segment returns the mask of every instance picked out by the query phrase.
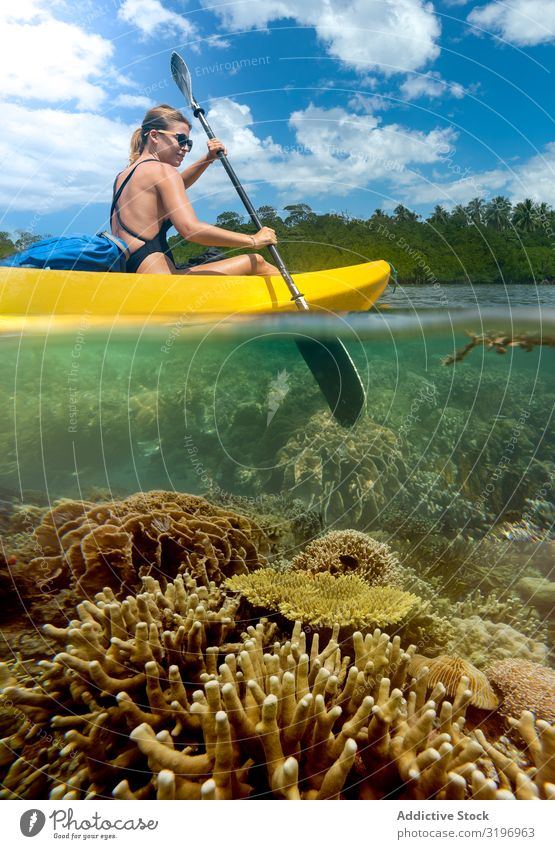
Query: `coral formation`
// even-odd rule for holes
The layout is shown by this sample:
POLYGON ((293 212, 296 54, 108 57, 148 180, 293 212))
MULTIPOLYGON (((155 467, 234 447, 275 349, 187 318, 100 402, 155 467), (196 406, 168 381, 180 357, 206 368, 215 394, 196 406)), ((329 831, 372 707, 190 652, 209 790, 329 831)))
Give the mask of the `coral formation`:
POLYGON ((447 696, 454 697, 458 689, 461 677, 465 676, 468 682, 469 702, 476 707, 487 710, 495 709, 498 705, 498 700, 486 676, 469 662, 457 656, 443 655, 432 659, 416 654, 412 657, 409 666, 409 673, 416 676, 424 669, 428 668, 427 685, 430 690, 440 682, 445 688, 447 696))
POLYGON ((532 576, 520 578, 515 588, 524 602, 534 606, 542 616, 549 618, 555 618, 555 582, 542 578, 536 578, 532 576))
POLYGON ((514 657, 542 663, 546 661, 548 652, 546 644, 527 636, 508 625, 483 619, 477 615, 466 618, 452 617, 450 621, 452 636, 448 644, 448 651, 463 656, 476 666, 482 668, 493 661, 514 657))
POLYGON ((65 649, 51 661, 42 661, 36 682, 17 679, 12 669, 0 667, 3 709, 14 712, 14 730, 0 744, 0 762, 6 767, 1 798, 93 799, 114 796, 121 799, 229 799, 268 796, 285 799, 389 798, 490 799, 555 797, 555 728, 524 713, 517 726, 529 748, 508 753, 480 731, 464 732, 465 712, 472 698, 468 677, 461 676, 452 701, 446 700, 446 687, 439 681, 426 700, 430 676, 425 670, 413 681, 407 674, 414 648, 404 651, 399 641, 379 632, 353 635, 353 658, 343 656, 337 640, 338 627, 324 648, 315 634, 309 651, 300 623, 296 623, 289 641, 272 643, 272 631, 264 621, 249 629, 236 648, 220 645, 234 617, 216 587, 206 589, 180 577, 163 592, 153 578, 144 578, 144 593, 119 603, 109 590, 78 606, 79 617, 66 629, 46 629, 65 649))
POLYGON ((503 715, 517 720, 523 711, 532 711, 537 719, 555 723, 555 671, 539 664, 526 660, 509 658, 495 663, 488 667, 485 671, 486 676, 500 696, 501 703, 498 711, 503 715))
MULTIPOLYGON (((469 619, 476 616, 491 623, 509 626, 527 637, 531 637, 537 641, 544 642, 546 637, 545 628, 540 617, 534 608, 530 606, 523 605, 519 596, 513 590, 505 591, 498 587, 498 591, 491 591, 485 595, 478 589, 474 590, 465 598, 452 605, 453 610, 460 619, 469 619)), ((510 657, 510 651, 505 655, 510 657)), ((460 627, 461 633, 464 629, 460 627)))
POLYGON ((275 483, 280 489, 300 498, 312 509, 318 509, 322 514, 325 525, 335 524, 349 527, 354 524, 368 525, 375 520, 387 499, 401 490, 401 483, 406 477, 406 470, 398 437, 390 430, 377 424, 365 415, 347 433, 329 414, 317 413, 291 437, 277 455, 276 469, 283 470, 283 478, 275 483))
POLYGON ((322 628, 331 628, 336 622, 342 627, 364 628, 371 626, 382 627, 398 623, 406 617, 419 600, 415 595, 390 586, 372 586, 355 574, 340 574, 336 576, 327 572, 314 573, 292 570, 278 572, 273 569, 261 569, 246 575, 239 575, 227 580, 226 587, 240 593, 253 605, 272 611, 278 611, 287 619, 322 628))
POLYGON ((340 531, 332 531, 313 541, 300 553, 294 557, 291 563, 291 569, 313 573, 328 572, 333 575, 353 573, 372 585, 393 585, 399 582, 399 561, 386 543, 379 542, 368 535, 359 531, 348 529, 340 531))
POLYGON ((139 586, 141 577, 151 574, 158 578, 170 580, 183 571, 189 571, 200 579, 205 585, 265 564, 264 552, 267 546, 264 534, 252 520, 213 505, 201 497, 170 492, 156 491, 132 495, 120 501, 98 504, 63 500, 45 515, 35 534, 42 553, 30 563, 30 569, 40 567, 50 580, 73 585, 77 594, 91 595, 103 587, 110 587, 120 596, 139 586))
POLYGON ((290 557, 300 548, 322 533, 321 517, 316 511, 307 509, 299 499, 293 499, 282 495, 262 494, 254 498, 233 496, 216 488, 206 493, 206 498, 212 503, 240 513, 254 520, 267 537, 271 554, 278 553, 282 557, 290 557))

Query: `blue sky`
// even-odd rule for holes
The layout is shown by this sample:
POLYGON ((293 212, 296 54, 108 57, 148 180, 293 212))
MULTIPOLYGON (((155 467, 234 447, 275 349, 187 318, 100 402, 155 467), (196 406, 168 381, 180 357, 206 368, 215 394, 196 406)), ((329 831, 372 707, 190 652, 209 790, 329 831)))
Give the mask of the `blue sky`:
MULTIPOLYGON (((257 206, 306 202, 319 212, 337 210, 368 218, 377 206, 389 210, 401 202, 424 215, 438 202, 450 207, 478 195, 486 200, 503 193, 515 201, 527 196, 555 204, 555 131, 552 106, 555 47, 555 0, 435 0, 246 0, 222 3, 197 0, 2 0, 0 15, 0 63, 2 126, 0 137, 0 230, 24 229, 38 234, 92 231, 105 226, 113 178, 126 165, 129 137, 148 107, 162 102, 185 106, 168 70, 171 51, 177 49, 190 67, 196 98, 203 103, 215 132, 228 146, 230 158, 257 206)), ((198 216, 211 222, 224 209, 242 210, 220 164, 214 164, 190 191, 198 216)), ((190 162, 205 152, 206 140, 196 125, 190 162)))

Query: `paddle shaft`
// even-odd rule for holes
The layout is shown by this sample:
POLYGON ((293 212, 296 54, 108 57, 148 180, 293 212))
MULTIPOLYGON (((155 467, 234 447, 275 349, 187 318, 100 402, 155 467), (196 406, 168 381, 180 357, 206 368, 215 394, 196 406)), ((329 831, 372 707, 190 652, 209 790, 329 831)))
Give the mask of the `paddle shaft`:
MULTIPOLYGON (((218 156, 237 192, 254 225, 260 230, 263 226, 257 213, 227 157, 223 151, 218 151, 218 156)), ((308 311, 309 307, 304 297, 299 290, 287 269, 275 245, 268 245, 268 249, 286 284, 298 309, 308 311)), ((204 110, 195 103, 193 113, 200 122, 210 140, 216 138, 215 134, 206 119, 204 110)))
MULTIPOLYGON (((339 339, 323 340, 316 340, 306 337, 300 337, 295 340, 298 349, 325 397, 334 416, 341 425, 348 427, 355 424, 364 407, 365 393, 360 377, 344 345, 339 339)), ((204 111, 193 96, 189 71, 182 58, 174 52, 171 58, 171 71, 177 86, 187 99, 195 117, 199 119, 208 137, 214 139, 215 135, 205 117, 204 111)), ((218 156, 241 199, 255 226, 260 230, 262 226, 260 219, 225 154, 219 150, 218 156)), ((287 286, 298 309, 305 311, 310 310, 304 296, 300 293, 275 246, 267 246, 287 286)))

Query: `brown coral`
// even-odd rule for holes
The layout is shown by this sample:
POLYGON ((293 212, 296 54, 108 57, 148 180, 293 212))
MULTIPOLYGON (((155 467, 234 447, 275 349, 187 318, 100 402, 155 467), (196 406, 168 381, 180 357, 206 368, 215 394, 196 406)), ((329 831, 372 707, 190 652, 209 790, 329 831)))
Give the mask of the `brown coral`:
POLYGON ((280 483, 280 488, 303 500, 309 508, 318 509, 322 514, 325 524, 346 525, 370 523, 377 517, 387 498, 400 490, 406 471, 398 437, 390 430, 377 424, 366 415, 361 416, 356 425, 347 432, 327 414, 317 412, 287 443, 278 454, 276 467, 283 470, 283 479, 280 483))
POLYGON ((555 797, 555 728, 524 713, 518 726, 528 754, 506 754, 479 732, 464 732, 464 714, 470 695, 467 678, 462 676, 452 702, 446 701, 444 684, 436 684, 427 702, 427 674, 411 682, 407 676, 414 646, 404 652, 398 640, 379 632, 353 635, 353 662, 340 651, 337 627, 328 645, 320 647, 317 633, 308 652, 306 635, 297 622, 289 640, 272 644, 267 622, 250 628, 236 648, 208 644, 226 637, 234 617, 219 587, 203 588, 179 577, 163 591, 151 577, 144 580, 144 593, 119 603, 109 591, 79 606, 79 617, 66 629, 47 629, 66 648, 50 662, 42 662, 36 683, 14 681, 14 670, 0 669, 3 707, 15 712, 13 733, 0 743, 0 760, 7 768, 0 797, 66 799, 115 797, 125 799, 223 799, 268 796, 289 799, 339 798, 486 799, 555 797))
POLYGON ((335 623, 356 628, 388 626, 400 622, 420 600, 417 596, 394 587, 372 586, 354 574, 335 576, 327 572, 314 573, 291 570, 280 572, 270 569, 261 569, 246 575, 239 575, 225 581, 227 587, 244 595, 251 604, 280 613, 291 621, 297 620, 316 627, 331 628, 335 623))
POLYGON ((70 583, 78 594, 91 595, 103 587, 110 587, 120 596, 139 587, 141 577, 151 574, 163 580, 170 580, 185 570, 195 574, 205 585, 265 564, 266 538, 254 521, 222 508, 214 506, 201 497, 176 493, 155 491, 130 496, 124 500, 98 504, 83 502, 62 501, 47 513, 34 535, 43 554, 31 562, 30 567, 39 567, 42 573, 57 579, 58 584, 70 583))
POLYGON ((555 671, 537 663, 521 659, 509 658, 493 664, 486 669, 485 673, 488 679, 500 696, 501 702, 499 710, 504 716, 518 719, 523 711, 532 711, 537 718, 551 723, 555 722, 555 671))
POLYGON ((440 682, 445 686, 447 695, 451 697, 455 695, 463 676, 468 679, 468 686, 471 694, 470 703, 476 707, 487 710, 495 709, 498 705, 498 700, 485 674, 464 659, 454 656, 444 655, 434 658, 429 658, 416 654, 412 659, 409 669, 410 674, 417 676, 424 667, 428 667, 427 684, 430 689, 440 682))
POLYGON ((334 575, 346 573, 354 573, 360 578, 373 585, 393 585, 399 582, 399 561, 386 543, 379 542, 367 534, 351 529, 337 531, 332 531, 313 541, 300 553, 294 557, 291 563, 292 569, 302 570, 313 573, 328 572, 334 575))

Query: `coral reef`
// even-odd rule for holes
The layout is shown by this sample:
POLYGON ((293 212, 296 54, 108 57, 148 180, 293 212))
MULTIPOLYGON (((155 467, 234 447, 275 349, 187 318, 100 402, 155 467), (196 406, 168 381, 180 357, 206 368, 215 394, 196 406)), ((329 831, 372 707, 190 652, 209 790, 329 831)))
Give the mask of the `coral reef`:
POLYGON ((62 586, 70 583, 78 595, 91 595, 104 587, 110 587, 120 596, 140 585, 141 577, 151 574, 161 579, 171 579, 183 571, 189 571, 200 579, 205 585, 265 564, 264 552, 267 547, 265 536, 255 523, 247 518, 213 505, 201 497, 170 492, 156 491, 132 495, 120 501, 98 504, 63 500, 46 514, 34 534, 42 554, 30 562, 30 568, 40 568, 50 581, 62 586))
POLYGON ((532 711, 537 719, 544 720, 551 723, 555 723, 555 671, 527 660, 509 658, 495 663, 488 667, 485 671, 486 676, 500 696, 500 702, 499 712, 503 715, 517 720, 523 711, 532 711))
POLYGON ((191 579, 179 577, 163 591, 153 578, 144 578, 144 592, 119 603, 109 590, 78 606, 79 617, 66 629, 46 629, 65 649, 51 661, 43 661, 35 683, 5 666, 0 668, 3 709, 13 716, 13 732, 0 743, 0 762, 5 768, 1 798, 93 799, 114 796, 121 799, 223 799, 271 797, 286 799, 392 798, 427 799, 555 798, 555 728, 524 713, 517 724, 527 748, 508 752, 479 729, 465 732, 465 712, 472 698, 468 677, 461 676, 452 700, 446 699, 446 687, 440 682, 430 689, 426 668, 412 681, 407 672, 414 649, 403 650, 399 641, 379 632, 353 635, 353 658, 343 656, 337 640, 338 627, 324 648, 315 634, 309 651, 300 623, 295 624, 290 640, 274 642, 267 622, 250 628, 236 648, 219 644, 232 626, 233 612, 216 587, 202 588, 191 579))
POLYGON ((226 586, 233 591, 241 593, 252 605, 272 611, 278 611, 287 619, 322 628, 331 628, 336 623, 342 627, 365 628, 370 626, 383 627, 398 623, 406 617, 419 600, 415 595, 391 586, 372 586, 353 573, 334 575, 327 572, 314 573, 292 570, 278 572, 273 569, 261 569, 246 575, 239 575, 226 580, 226 586))
POLYGON ((365 415, 347 432, 327 414, 317 413, 291 437, 277 455, 276 468, 280 473, 273 485, 300 498, 311 508, 321 512, 325 525, 348 526, 355 524, 368 525, 376 519, 386 500, 401 490, 401 483, 406 477, 406 470, 398 437, 390 430, 377 424, 365 415))
POLYGON ((465 598, 453 604, 452 609, 456 616, 462 619, 469 619, 475 615, 494 624, 501 624, 509 626, 527 637, 530 637, 540 642, 545 642, 547 636, 545 627, 534 607, 523 605, 519 596, 513 590, 503 591, 500 587, 497 592, 491 591, 485 595, 478 589, 473 591, 465 598))
POLYGON ((353 573, 372 585, 393 585, 399 582, 399 561, 386 543, 379 542, 368 535, 352 529, 340 531, 332 531, 313 541, 291 561, 291 569, 313 573, 328 572, 333 575, 353 573))
POLYGON ((234 496, 220 490, 216 487, 204 495, 212 503, 240 513, 254 520, 266 536, 271 554, 278 554, 283 558, 292 556, 300 548, 322 533, 322 524, 320 515, 315 510, 310 510, 298 499, 292 499, 283 495, 262 494, 254 498, 234 496))
POLYGON ((452 636, 448 644, 448 651, 462 656, 478 667, 482 668, 493 661, 513 657, 542 663, 546 662, 548 651, 546 644, 527 636, 508 625, 483 619, 477 615, 466 618, 452 617, 450 621, 452 636))

